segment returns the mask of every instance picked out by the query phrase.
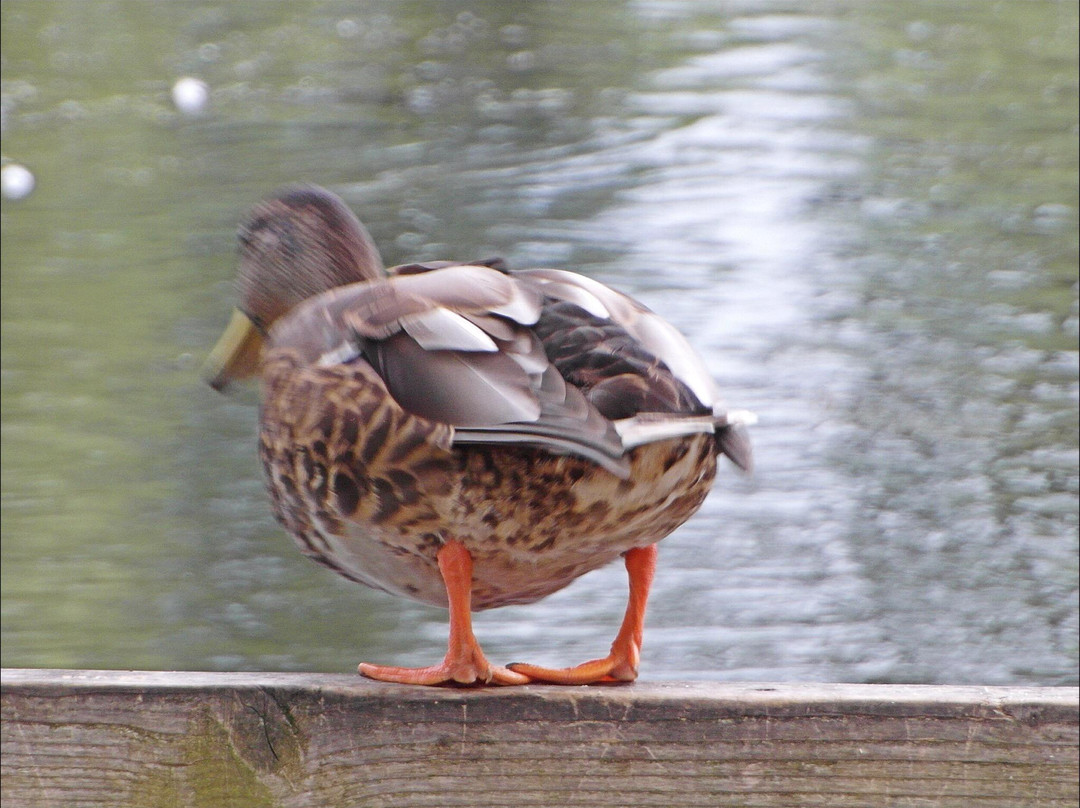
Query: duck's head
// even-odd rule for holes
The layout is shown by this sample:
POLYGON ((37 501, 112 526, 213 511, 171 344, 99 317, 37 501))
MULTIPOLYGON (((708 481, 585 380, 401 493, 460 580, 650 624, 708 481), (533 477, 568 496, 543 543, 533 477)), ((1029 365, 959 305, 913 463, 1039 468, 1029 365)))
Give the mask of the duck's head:
POLYGON ((274 322, 304 300, 338 286, 383 277, 384 269, 378 251, 361 223, 340 198, 317 186, 297 186, 286 189, 254 207, 239 227, 238 305, 225 332, 209 356, 203 372, 209 384, 220 391, 231 381, 253 375, 257 370, 263 339, 274 322))

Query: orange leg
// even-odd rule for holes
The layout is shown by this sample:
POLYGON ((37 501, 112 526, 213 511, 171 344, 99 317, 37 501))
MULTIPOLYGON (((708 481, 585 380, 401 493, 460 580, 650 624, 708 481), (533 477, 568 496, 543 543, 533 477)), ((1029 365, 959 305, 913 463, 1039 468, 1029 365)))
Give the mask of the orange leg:
POLYGON ((629 599, 622 624, 607 657, 586 662, 574 667, 561 669, 552 669, 526 664, 516 663, 508 666, 511 671, 528 676, 532 680, 557 684, 588 684, 604 682, 627 682, 637 679, 646 604, 655 569, 657 553, 656 544, 643 548, 635 548, 625 553, 625 564, 629 579, 629 599))
POLYGON ((441 664, 420 668, 408 668, 361 663, 357 669, 363 676, 383 681, 410 684, 433 685, 454 682, 462 684, 524 684, 531 680, 526 676, 489 663, 474 636, 471 620, 472 557, 460 541, 450 540, 438 551, 437 559, 447 592, 449 604, 449 637, 447 654, 441 664))

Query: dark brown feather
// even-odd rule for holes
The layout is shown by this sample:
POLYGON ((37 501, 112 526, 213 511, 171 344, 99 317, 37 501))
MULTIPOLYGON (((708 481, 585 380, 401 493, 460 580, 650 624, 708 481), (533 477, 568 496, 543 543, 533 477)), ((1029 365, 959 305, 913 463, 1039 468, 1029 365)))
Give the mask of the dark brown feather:
POLYGON ((612 420, 628 418, 641 412, 700 414, 708 411, 683 382, 676 378, 667 365, 637 342, 620 323, 595 317, 575 303, 548 300, 544 305, 541 317, 534 330, 541 339, 548 357, 567 381, 581 389, 602 414, 612 420))

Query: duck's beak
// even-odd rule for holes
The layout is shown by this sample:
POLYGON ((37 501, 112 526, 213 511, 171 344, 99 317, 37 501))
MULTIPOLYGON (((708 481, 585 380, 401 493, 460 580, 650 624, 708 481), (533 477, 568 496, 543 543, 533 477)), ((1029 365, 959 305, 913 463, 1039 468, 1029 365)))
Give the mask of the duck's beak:
POLYGON ((231 319, 225 331, 211 352, 203 367, 203 375, 209 385, 220 392, 232 381, 243 379, 253 375, 257 372, 263 343, 263 335, 248 316, 238 309, 234 309, 231 319))

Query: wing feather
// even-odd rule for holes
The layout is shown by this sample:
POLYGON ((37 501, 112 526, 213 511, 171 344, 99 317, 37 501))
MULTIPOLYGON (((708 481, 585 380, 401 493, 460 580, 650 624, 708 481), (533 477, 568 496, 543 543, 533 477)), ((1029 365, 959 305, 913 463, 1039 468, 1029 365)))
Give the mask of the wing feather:
POLYGON ((593 279, 565 270, 551 269, 519 270, 510 274, 536 281, 545 294, 579 306, 594 316, 616 322, 654 356, 662 361, 680 381, 687 385, 702 404, 710 406, 719 399, 719 392, 703 361, 681 333, 675 327, 635 300, 593 279))
POLYGON ((399 334, 383 342, 375 348, 376 367, 392 395, 404 409, 428 419, 459 426, 478 426, 522 421, 530 422, 540 418, 541 406, 525 372, 508 355, 497 353, 426 350, 408 335, 399 334))
POLYGON ((398 318, 402 328, 426 350, 451 350, 493 352, 499 350, 496 344, 484 330, 463 316, 446 308, 438 307, 398 318))

